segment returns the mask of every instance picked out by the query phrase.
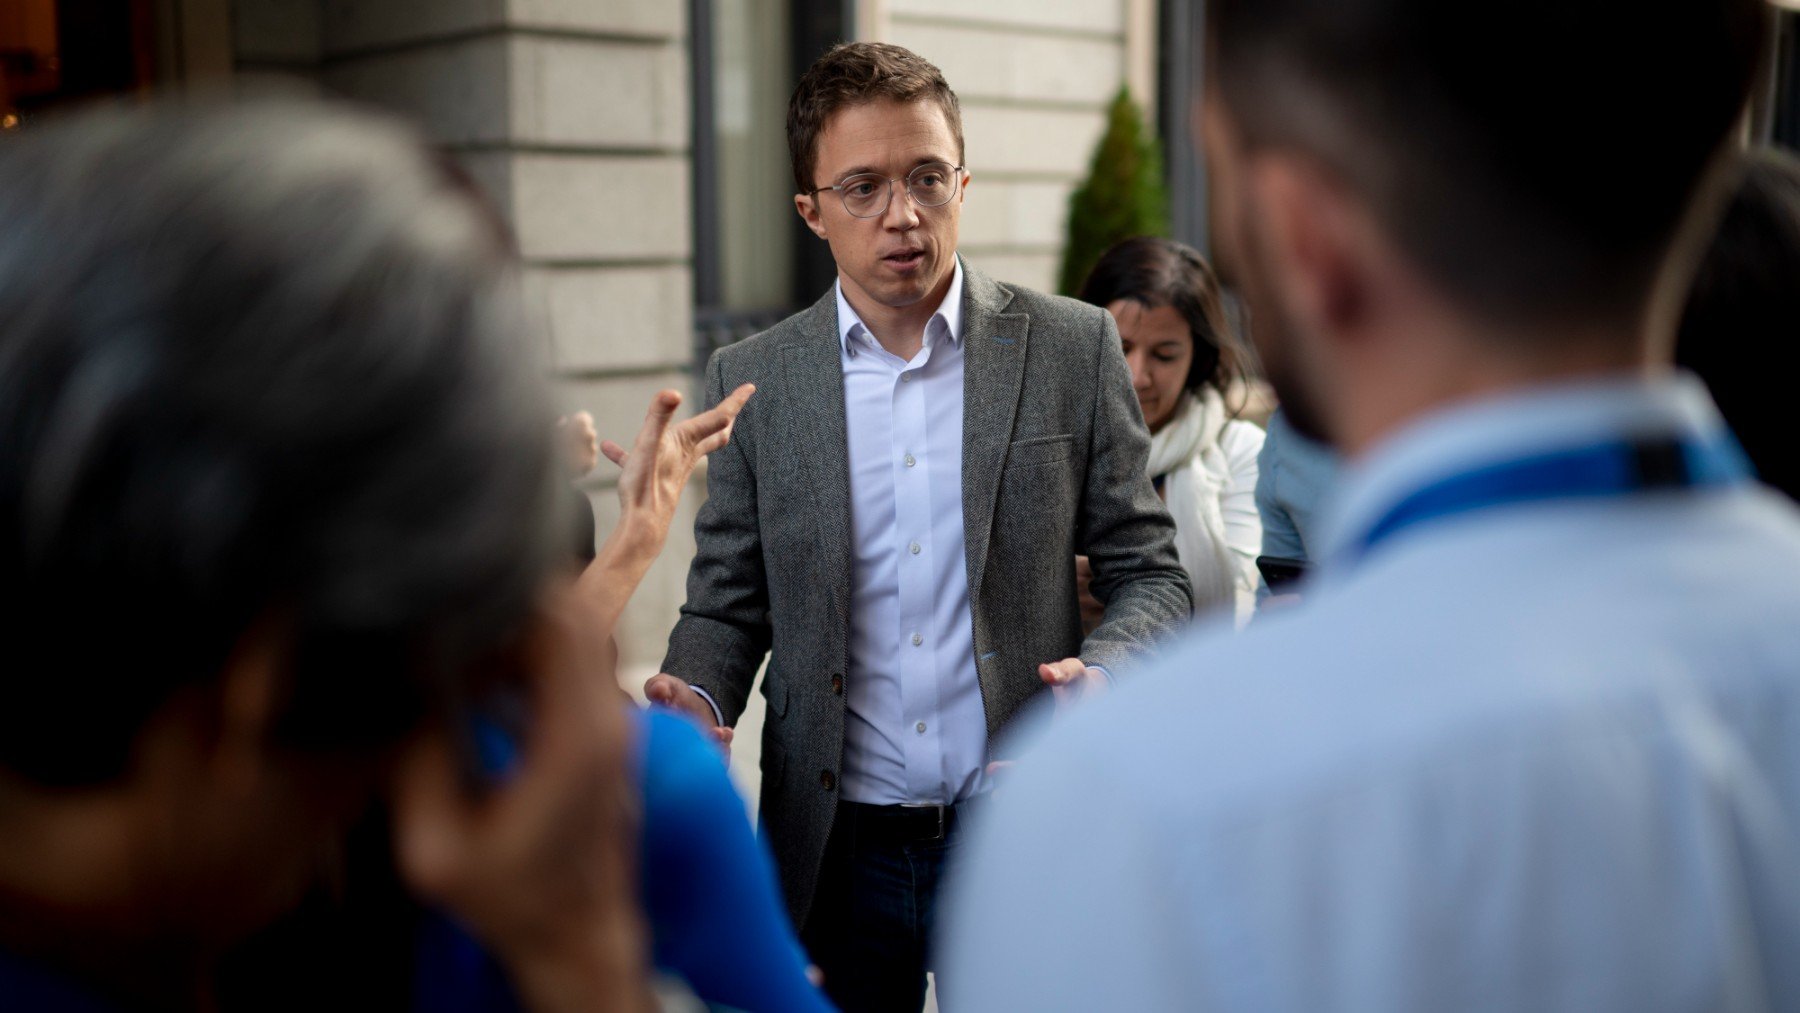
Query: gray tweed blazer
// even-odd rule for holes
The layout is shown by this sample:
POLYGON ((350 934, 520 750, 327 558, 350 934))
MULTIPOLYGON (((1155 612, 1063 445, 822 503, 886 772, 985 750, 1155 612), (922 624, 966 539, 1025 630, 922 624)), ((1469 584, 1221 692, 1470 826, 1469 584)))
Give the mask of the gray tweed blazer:
MULTIPOLYGON (((990 743, 1024 702, 1043 690, 1036 665, 1074 655, 1123 677, 1154 644, 1188 620, 1191 592, 1173 545, 1173 523, 1145 475, 1149 440, 1111 316, 1097 307, 993 281, 965 264, 963 508, 974 645, 990 743), (1076 598, 1073 557, 1090 556, 1095 596, 1107 603, 1103 624, 1083 640, 1076 598)), ((794 925, 803 927, 836 808, 843 747, 852 559, 845 397, 834 293, 828 292, 813 307, 715 354, 707 366, 707 407, 746 381, 758 386, 735 426, 731 442, 709 460, 709 498, 699 511, 687 595, 661 669, 708 691, 729 723, 737 722, 765 653, 767 714, 762 746, 761 828, 773 848, 794 925)))

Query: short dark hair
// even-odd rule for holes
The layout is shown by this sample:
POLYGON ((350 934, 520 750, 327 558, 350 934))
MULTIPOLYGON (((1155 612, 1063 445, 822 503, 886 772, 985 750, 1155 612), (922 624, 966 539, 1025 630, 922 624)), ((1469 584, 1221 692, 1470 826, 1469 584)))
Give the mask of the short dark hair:
POLYGON ((1225 314, 1220 285, 1213 270, 1198 251, 1182 243, 1163 238, 1145 236, 1126 239, 1107 250, 1095 264, 1078 295, 1081 300, 1102 307, 1122 299, 1135 301, 1147 308, 1172 307, 1186 322, 1194 342, 1193 358, 1183 387, 1193 393, 1210 384, 1222 393, 1244 376, 1243 359, 1239 344, 1225 314))
POLYGON ((1768 12, 1761 0, 1526 0, 1475 18, 1465 6, 1436 0, 1217 0, 1207 5, 1214 83, 1250 147, 1294 147, 1325 165, 1361 194, 1399 245, 1427 276, 1470 309, 1494 319, 1614 319, 1639 313, 1679 236, 1694 235, 1695 200, 1745 104, 1761 56, 1768 12))
POLYGON ((787 122, 787 135, 797 193, 809 193, 819 186, 812 178, 816 167, 819 138, 832 116, 843 108, 880 100, 900 102, 935 101, 942 110, 955 139, 959 163, 965 154, 959 101, 936 66, 909 49, 885 43, 859 42, 834 45, 804 73, 790 100, 787 122))
POLYGON ((557 563, 555 460, 540 368, 519 307, 510 252, 484 213, 420 142, 387 121, 307 103, 101 109, 0 139, 0 613, 9 631, 0 694, 0 768, 45 785, 97 784, 124 774, 141 726, 181 690, 215 681, 253 625, 269 622, 292 643, 274 730, 281 745, 326 751, 380 747, 395 739, 521 630, 545 576, 557 563))
POLYGON ((1751 152, 1742 159, 1740 180, 1716 235, 1700 265, 1680 324, 1676 349, 1677 363, 1698 373, 1765 482, 1800 500, 1800 449, 1794 448, 1790 378, 1775 366, 1800 347, 1800 159, 1772 148, 1751 152))

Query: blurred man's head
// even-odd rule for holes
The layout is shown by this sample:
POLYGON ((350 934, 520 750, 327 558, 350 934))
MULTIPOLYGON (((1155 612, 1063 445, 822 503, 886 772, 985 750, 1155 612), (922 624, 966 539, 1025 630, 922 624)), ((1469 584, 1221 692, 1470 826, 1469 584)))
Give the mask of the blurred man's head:
POLYGON ((1251 298, 1257 341, 1295 423, 1356 444, 1376 422, 1339 420, 1345 361, 1404 326, 1479 333, 1499 338, 1485 353, 1519 366, 1520 379, 1644 361, 1651 338, 1666 341, 1676 300, 1652 300, 1660 282, 1678 282, 1687 258, 1675 254, 1707 214, 1701 195, 1748 94, 1766 21, 1761 0, 1676 0, 1648 5, 1617 0, 1542 0, 1496 8, 1487 16, 1435 0, 1226 0, 1208 5, 1212 82, 1204 121, 1224 255, 1251 298))
POLYGON ((96 910, 118 907, 117 890, 139 891, 138 910, 111 914, 146 930, 202 938, 267 916, 304 872, 308 848, 369 790, 384 755, 432 710, 458 699, 519 630, 557 556, 556 467, 536 357, 519 319, 506 240, 464 185, 416 142, 383 121, 299 104, 187 109, 165 106, 93 113, 0 139, 0 614, 8 632, 0 683, 0 839, 0 901, 25 903, 16 879, 36 861, 44 891, 83 890, 96 910), (119 879, 61 884, 96 847, 132 866, 119 879), (50 829, 84 820, 92 830, 58 855, 50 829))

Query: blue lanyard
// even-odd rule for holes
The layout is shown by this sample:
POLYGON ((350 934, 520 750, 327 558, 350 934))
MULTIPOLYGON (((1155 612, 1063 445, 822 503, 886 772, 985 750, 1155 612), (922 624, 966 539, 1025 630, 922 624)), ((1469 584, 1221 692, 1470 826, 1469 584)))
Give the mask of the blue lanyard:
POLYGON ((1559 500, 1599 499, 1656 491, 1728 485, 1747 480, 1754 474, 1737 442, 1727 431, 1708 438, 1665 436, 1617 440, 1497 463, 1446 478, 1413 492, 1381 516, 1354 545, 1354 555, 1361 556, 1403 530, 1432 521, 1494 507, 1559 500))

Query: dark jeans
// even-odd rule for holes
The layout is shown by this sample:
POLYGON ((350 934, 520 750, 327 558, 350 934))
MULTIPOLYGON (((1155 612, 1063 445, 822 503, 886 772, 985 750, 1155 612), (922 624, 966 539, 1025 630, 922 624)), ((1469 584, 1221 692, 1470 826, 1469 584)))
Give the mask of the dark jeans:
POLYGON ((846 1013, 917 1013, 923 1006, 932 951, 938 891, 946 860, 958 845, 959 827, 954 817, 947 821, 946 837, 930 840, 930 829, 916 818, 890 819, 892 807, 868 807, 841 802, 823 860, 815 898, 802 937, 812 960, 823 971, 825 993, 846 1013))

